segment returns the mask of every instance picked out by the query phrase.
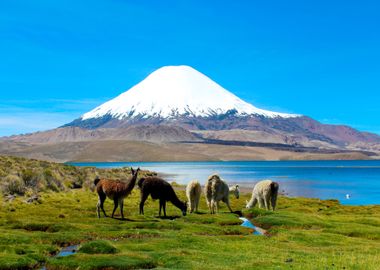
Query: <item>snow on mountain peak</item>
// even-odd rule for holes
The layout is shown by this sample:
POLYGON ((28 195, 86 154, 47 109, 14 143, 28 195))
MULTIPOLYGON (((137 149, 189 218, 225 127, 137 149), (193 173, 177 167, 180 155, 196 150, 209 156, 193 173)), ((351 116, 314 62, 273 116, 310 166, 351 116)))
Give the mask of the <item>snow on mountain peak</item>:
POLYGON ((277 117, 289 118, 296 117, 300 115, 273 112, 260 109, 242 100, 216 83, 206 76, 191 67, 182 65, 183 66, 166 66, 157 70, 152 73, 142 81, 117 97, 101 105, 89 112, 84 114, 81 118, 83 120, 94 118, 99 118, 108 115, 118 119, 137 117, 151 117, 172 118, 181 115, 198 116, 205 117, 219 114, 223 114, 233 110, 239 115, 250 115, 254 114, 272 118, 277 117))

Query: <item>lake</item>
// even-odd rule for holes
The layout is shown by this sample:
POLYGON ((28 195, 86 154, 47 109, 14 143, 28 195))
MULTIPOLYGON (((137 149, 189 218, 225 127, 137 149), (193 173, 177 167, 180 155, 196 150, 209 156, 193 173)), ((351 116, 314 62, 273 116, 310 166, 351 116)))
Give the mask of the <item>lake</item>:
POLYGON ((227 161, 205 162, 126 162, 82 163, 69 163, 78 166, 94 166, 100 168, 108 168, 129 166, 140 168, 157 172, 167 180, 185 184, 190 180, 197 179, 203 184, 209 175, 217 173, 229 183, 238 183, 251 189, 257 181, 265 179, 271 179, 280 183, 280 192, 284 192, 289 196, 297 196, 326 199, 338 199, 342 204, 355 205, 359 205, 380 204, 380 160, 375 160, 371 161, 227 161), (346 194, 350 194, 349 199, 346 198, 346 194))

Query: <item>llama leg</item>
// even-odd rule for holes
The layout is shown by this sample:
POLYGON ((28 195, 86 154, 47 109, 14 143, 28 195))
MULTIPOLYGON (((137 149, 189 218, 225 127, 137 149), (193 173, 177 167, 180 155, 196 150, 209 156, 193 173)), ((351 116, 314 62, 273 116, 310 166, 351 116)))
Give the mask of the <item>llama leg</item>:
POLYGON ((194 198, 192 198, 189 200, 190 206, 190 213, 192 213, 194 209, 194 198))
POLYGON ((120 199, 119 202, 121 215, 122 219, 124 219, 123 210, 123 199, 120 199))
POLYGON ((265 209, 265 198, 261 198, 261 203, 262 207, 260 207, 265 209))
POLYGON ((212 198, 210 205, 211 203, 211 214, 215 214, 216 203, 212 198))
POLYGON ((166 202, 164 199, 163 203, 163 207, 164 217, 166 217, 166 202))
POLYGON ((118 205, 118 199, 115 198, 114 201, 114 208, 112 214, 111 218, 112 217, 113 219, 115 211, 117 209, 118 205))
POLYGON ((209 208, 210 214, 211 212, 211 202, 208 200, 206 200, 208 208, 209 208))
POLYGON ((264 201, 262 197, 259 197, 258 200, 259 208, 263 208, 264 204, 264 201))
POLYGON ((267 210, 269 210, 269 204, 270 200, 269 195, 266 195, 264 198, 264 203, 266 211, 267 210))
POLYGON ((144 204, 147 199, 149 194, 148 194, 141 192, 141 193, 140 208, 139 206, 140 210, 140 214, 144 215, 144 204))
POLYGON ((100 201, 98 200, 96 207, 97 215, 99 219, 100 217, 100 201))
POLYGON ((255 207, 258 202, 257 198, 254 198, 253 200, 252 207, 255 207))
POLYGON ((271 198, 271 202, 273 211, 275 211, 277 198, 277 193, 273 193, 275 194, 272 194, 271 198))
POLYGON ((99 219, 100 217, 100 208, 101 202, 100 195, 96 206, 97 211, 97 215, 99 219))
POLYGON ((227 198, 223 200, 227 206, 230 211, 230 212, 234 212, 233 211, 230 206, 229 200, 228 196, 227 198))
POLYGON ((159 215, 161 218, 161 211, 163 207, 163 200, 160 199, 159 202, 159 215))
POLYGON ((219 212, 219 201, 214 200, 213 207, 214 205, 214 214, 215 214, 219 212))
POLYGON ((106 195, 104 193, 100 193, 98 194, 99 198, 97 205, 98 218, 100 218, 100 209, 101 209, 105 217, 107 217, 106 213, 104 209, 104 202, 106 198, 106 195))

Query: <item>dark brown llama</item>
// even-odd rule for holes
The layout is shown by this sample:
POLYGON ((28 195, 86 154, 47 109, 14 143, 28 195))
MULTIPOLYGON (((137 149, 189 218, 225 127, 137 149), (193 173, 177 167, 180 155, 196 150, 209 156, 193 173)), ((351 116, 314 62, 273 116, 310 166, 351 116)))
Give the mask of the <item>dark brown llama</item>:
POLYGON ((114 208, 112 214, 112 219, 116 210, 119 204, 120 206, 120 210, 122 218, 124 220, 123 209, 123 203, 124 199, 131 193, 135 185, 138 173, 140 169, 139 167, 135 172, 132 167, 131 170, 132 175, 126 182, 118 180, 107 179, 103 179, 95 178, 94 182, 99 199, 97 205, 97 214, 100 219, 100 208, 106 217, 107 217, 106 213, 104 209, 104 202, 107 197, 114 201, 114 208))
POLYGON ((150 194, 153 200, 159 199, 159 216, 161 216, 161 211, 163 208, 164 215, 166 218, 166 202, 169 201, 175 206, 181 210, 183 215, 185 216, 187 211, 187 203, 179 200, 171 185, 164 180, 158 177, 150 177, 142 178, 138 181, 138 185, 141 191, 140 214, 144 214, 144 203, 150 194))

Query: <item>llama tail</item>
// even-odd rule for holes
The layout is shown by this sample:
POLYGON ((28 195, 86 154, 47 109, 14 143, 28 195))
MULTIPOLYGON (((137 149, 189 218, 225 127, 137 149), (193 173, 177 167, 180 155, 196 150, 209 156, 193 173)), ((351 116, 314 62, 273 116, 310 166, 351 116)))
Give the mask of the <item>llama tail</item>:
POLYGON ((279 184, 276 182, 272 182, 270 185, 271 190, 271 194, 277 194, 279 189, 279 184))
POLYGON ((137 183, 139 188, 141 189, 142 185, 145 180, 145 178, 141 178, 137 181, 139 182, 137 183))
POLYGON ((94 179, 94 184, 95 186, 99 183, 100 179, 98 176, 94 179))

